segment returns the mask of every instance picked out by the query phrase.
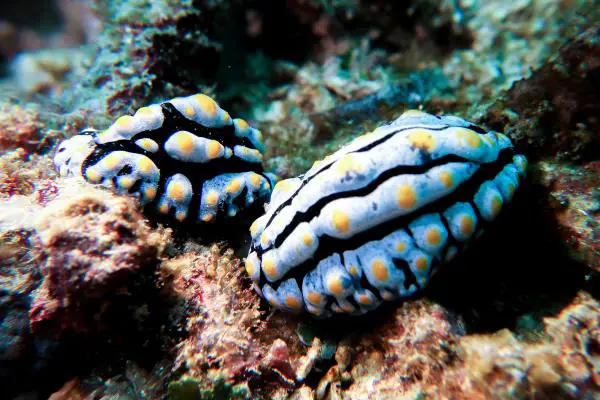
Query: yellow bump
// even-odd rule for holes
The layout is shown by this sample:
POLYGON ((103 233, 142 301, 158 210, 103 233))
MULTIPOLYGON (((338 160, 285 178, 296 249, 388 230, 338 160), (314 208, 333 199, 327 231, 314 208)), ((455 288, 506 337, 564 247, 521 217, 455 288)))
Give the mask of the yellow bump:
POLYGON ((132 128, 133 117, 128 115, 126 115, 118 118, 115 122, 115 124, 117 128, 127 130, 132 128))
POLYGON ((301 307, 301 303, 295 296, 289 295, 287 295, 284 301, 287 306, 294 309, 298 309, 301 307))
POLYGON ((311 169, 313 168, 317 168, 318 166, 322 164, 323 161, 321 160, 317 160, 313 162, 311 169))
POLYGON ((266 257, 264 258, 262 267, 264 272, 266 276, 270 278, 274 278, 276 276, 277 272, 277 268, 274 259, 271 257, 266 257))
POLYGON ((88 168, 86 171, 86 178, 92 183, 96 183, 100 182, 101 178, 101 176, 96 172, 88 168))
POLYGON ((413 109, 411 109, 406 111, 400 116, 405 117, 418 117, 427 116, 428 114, 419 110, 413 109))
POLYGON ((244 131, 248 129, 249 127, 248 123, 243 119, 236 119, 237 126, 240 130, 244 131))
POLYGON ((141 107, 141 108, 137 110, 136 114, 142 116, 150 116, 154 115, 154 113, 150 107, 141 107))
POLYGON ((211 140, 208 144, 207 148, 208 152, 208 156, 212 159, 219 157, 222 153, 223 149, 223 147, 219 142, 215 140, 211 140))
POLYGON ((443 171, 439 174, 439 178, 442 184, 448 188, 452 188, 454 185, 454 181, 451 172, 447 171, 443 171))
POLYGON ((149 187, 144 190, 144 194, 147 199, 152 200, 156 195, 156 189, 153 187, 149 187))
POLYGON ((416 194, 412 186, 407 184, 403 184, 398 188, 397 195, 397 199, 398 203, 401 208, 411 208, 415 206, 416 202, 416 194))
POLYGON ((164 214, 168 213, 169 209, 169 207, 167 203, 165 202, 161 204, 159 208, 159 211, 164 214))
POLYGON ((307 233, 305 233, 303 237, 303 241, 306 246, 309 247, 313 244, 313 240, 311 235, 307 233))
POLYGON ((474 229, 474 222, 472 217, 468 215, 463 215, 465 216, 462 216, 459 223, 459 227, 461 234, 465 235, 470 235, 473 233, 474 229))
POLYGON ((223 118, 225 122, 228 122, 231 118, 228 112, 225 112, 223 118))
POLYGON ((380 281, 384 282, 388 280, 389 276, 388 269, 383 261, 384 260, 377 260, 373 261, 371 265, 372 272, 375 278, 380 281))
POLYGON ((139 146, 145 150, 151 152, 155 150, 155 145, 156 143, 150 139, 146 138, 139 140, 139 146))
POLYGON ((361 172, 363 168, 361 164, 357 161, 355 157, 349 154, 346 154, 336 162, 336 172, 340 175, 344 175, 349 172, 361 172))
POLYGON ((182 132, 178 134, 176 138, 176 142, 177 146, 181 152, 185 154, 189 154, 193 152, 194 148, 193 134, 186 132, 182 132))
POLYGON ((406 249, 406 244, 403 242, 398 242, 395 247, 398 252, 404 252, 406 249))
POLYGON ((149 173, 154 171, 156 167, 155 166, 153 162, 147 157, 142 157, 137 161, 138 169, 143 173, 149 173))
POLYGON ((175 182, 168 185, 168 196, 174 200, 177 201, 182 201, 186 194, 186 191, 184 185, 178 182, 175 182))
POLYGON ((430 245, 435 246, 436 246, 440 244, 442 238, 439 229, 436 227, 432 227, 427 230, 425 237, 426 242, 430 245))
POLYGON ((193 107, 188 105, 184 107, 184 112, 186 115, 187 116, 191 118, 192 117, 195 115, 195 111, 193 107))
POLYGON ((210 222, 213 220, 214 216, 211 214, 205 214, 202 218, 203 221, 206 222, 210 222))
POLYGON ((238 179, 233 179, 227 187, 226 190, 229 193, 236 193, 240 190, 241 186, 241 181, 238 179))
POLYGON ((312 291, 308 293, 307 298, 310 303, 317 305, 322 301, 322 297, 320 293, 312 291))
POLYGON ((435 145, 435 140, 433 137, 432 133, 424 129, 416 129, 408 135, 408 139, 412 146, 430 152, 434 149, 435 145))
POLYGON ((129 177, 123 177, 119 179, 119 186, 126 189, 130 189, 133 185, 135 182, 135 180, 129 177))
POLYGON ((257 188, 260 186, 261 180, 261 176, 255 173, 250 177, 250 182, 253 187, 257 188))
POLYGON ((262 142, 263 140, 263 135, 261 131, 260 130, 256 130, 256 137, 259 142, 262 142))
POLYGON ((114 153, 111 153, 103 159, 102 163, 107 169, 111 169, 111 170, 117 167, 121 160, 121 157, 114 153))
POLYGON ((482 139, 488 146, 493 147, 494 145, 494 141, 491 136, 492 135, 484 135, 482 138, 482 139))
POLYGON ((421 256, 417 258, 416 263, 416 267, 421 271, 426 271, 429 265, 427 258, 421 256))
POLYGON ((349 230, 350 225, 350 221, 347 215, 343 212, 339 210, 335 210, 334 209, 332 219, 333 217, 333 223, 336 230, 341 233, 347 233, 349 230))
POLYGON ((343 293, 343 289, 341 279, 338 277, 330 277, 327 284, 329 292, 335 295, 340 295, 343 293))
POLYGON ((358 270, 356 266, 352 265, 349 268, 349 273, 354 276, 358 276, 358 270))
POLYGON ((371 305, 372 303, 371 299, 368 295, 364 294, 362 294, 358 296, 358 302, 363 305, 371 305))
POLYGON ((478 134, 470 130, 466 129, 461 129, 456 134, 459 139, 461 139, 466 142, 468 146, 475 148, 481 147, 482 143, 481 135, 478 134))
POLYGON ((183 211, 180 211, 176 213, 175 216, 176 219, 181 222, 186 218, 187 214, 187 213, 183 211))
POLYGON ((496 217, 499 213, 501 209, 502 205, 502 200, 500 196, 496 195, 492 198, 491 205, 492 214, 496 217))
POLYGON ((250 232, 252 237, 256 236, 256 235, 258 228, 258 219, 251 224, 250 228, 250 232))
POLYGON ((287 180, 282 180, 276 183, 275 188, 274 186, 274 191, 280 191, 284 193, 288 192, 292 187, 291 180, 289 179, 285 179, 287 180))
POLYGON ((217 193, 213 191, 212 191, 208 193, 206 199, 207 205, 212 206, 216 205, 217 202, 219 197, 217 193))
POLYGON ((107 139, 108 135, 107 131, 104 131, 97 135, 99 141, 101 142, 105 142, 107 139))
POLYGON ((203 94, 198 94, 193 97, 194 99, 205 113, 212 118, 216 116, 217 110, 217 105, 215 101, 210 97, 203 94))
POLYGON ((255 270, 255 266, 253 262, 249 259, 247 259, 245 263, 245 269, 248 275, 252 277, 254 274, 255 270))
POLYGON ((266 234, 266 232, 263 232, 260 239, 261 243, 263 247, 267 247, 268 245, 268 238, 266 234))

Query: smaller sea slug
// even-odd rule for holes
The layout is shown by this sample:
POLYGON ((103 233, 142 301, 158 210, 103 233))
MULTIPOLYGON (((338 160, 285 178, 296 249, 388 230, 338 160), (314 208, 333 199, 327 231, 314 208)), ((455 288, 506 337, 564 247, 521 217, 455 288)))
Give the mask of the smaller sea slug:
POLYGON ((515 154, 511 141, 503 134, 485 130, 458 117, 448 116, 437 117, 420 111, 408 111, 394 121, 358 138, 335 153, 318 162, 304 175, 279 182, 275 187, 266 213, 251 225, 252 242, 245 266, 258 292, 274 307, 296 312, 304 310, 316 316, 326 317, 335 313, 362 314, 374 309, 384 302, 409 296, 424 288, 439 267, 450 261, 484 230, 510 201, 526 172, 525 156, 515 154))
POLYGON ((89 182, 113 189, 122 194, 127 193, 136 197, 146 209, 181 222, 186 221, 212 223, 224 217, 233 217, 241 211, 252 206, 259 206, 269 199, 273 182, 271 175, 263 172, 262 163, 264 147, 261 132, 251 127, 242 119, 233 119, 211 98, 203 94, 178 98, 141 108, 132 116, 127 115, 119 118, 105 131, 86 130, 60 144, 54 158, 55 166, 62 176, 80 176, 89 182))

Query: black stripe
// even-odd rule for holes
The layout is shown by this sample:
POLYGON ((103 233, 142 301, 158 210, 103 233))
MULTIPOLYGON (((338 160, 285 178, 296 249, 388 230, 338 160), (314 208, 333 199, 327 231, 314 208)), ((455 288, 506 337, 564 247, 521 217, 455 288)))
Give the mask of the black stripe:
POLYGON ((273 245, 263 250, 260 248, 257 249, 260 255, 273 247, 278 248, 283 242, 300 223, 308 221, 318 215, 327 204, 338 199, 353 197, 363 197, 369 194, 375 190, 384 182, 391 178, 401 175, 409 174, 414 175, 426 173, 432 168, 450 163, 456 163, 469 162, 468 159, 452 154, 440 158, 428 163, 412 166, 401 165, 384 171, 365 186, 355 189, 344 191, 339 191, 320 198, 304 212, 297 212, 290 222, 276 238, 273 245))
POLYGON ((209 138, 219 141, 222 145, 232 148, 236 145, 242 145, 252 149, 257 149, 247 137, 239 137, 235 135, 235 127, 233 123, 222 127, 207 127, 188 118, 183 115, 169 102, 161 103, 162 112, 165 118, 161 127, 153 131, 149 131, 141 132, 131 139, 136 140, 142 137, 148 137, 151 132, 158 142, 162 143, 172 134, 178 131, 187 131, 200 137, 209 138))
MULTIPOLYGON (((284 207, 288 206, 301 189, 313 179, 330 168, 336 162, 333 162, 323 167, 313 175, 305 179, 291 196, 285 201, 277 207, 265 225, 265 229, 269 226, 274 218, 284 207)), ((369 151, 375 147, 386 142, 388 140, 393 136, 401 132, 408 130, 421 128, 421 127, 412 125, 400 128, 392 131, 383 136, 379 139, 364 146, 352 152, 346 153, 347 154, 359 153, 369 151)), ((455 128, 456 126, 443 125, 438 127, 430 128, 432 127, 423 128, 432 131, 440 132, 450 128, 455 128)), ((477 133, 484 134, 485 130, 475 125, 471 125, 465 128, 472 129, 477 133)))
MULTIPOLYGON (((193 194, 189 207, 187 221, 196 221, 201 199, 201 190, 204 182, 222 174, 231 173, 254 172, 259 174, 269 181, 264 172, 261 164, 246 162, 238 158, 233 157, 226 159, 222 157, 206 163, 195 163, 179 161, 170 157, 161 144, 156 154, 144 150, 131 141, 121 140, 97 145, 93 151, 86 159, 82 165, 82 173, 84 177, 87 168, 95 164, 110 153, 117 151, 124 151, 130 153, 145 155, 153 161, 160 171, 160 176, 157 189, 157 194, 154 200, 145 206, 146 210, 155 208, 164 192, 166 180, 175 174, 179 173, 184 175, 191 181, 193 194)), ((170 209, 169 216, 174 217, 174 209, 170 209)))
MULTIPOLYGON (((293 276, 303 276, 315 268, 318 262, 334 254, 339 254, 345 251, 358 248, 370 241, 381 240, 396 230, 407 227, 412 220, 426 214, 442 212, 455 203, 471 201, 483 182, 493 179, 507 164, 511 163, 514 152, 512 148, 507 148, 500 151, 496 162, 483 164, 470 179, 462 183, 450 194, 426 205, 412 213, 395 218, 359 233, 349 239, 339 239, 326 235, 319 238, 319 247, 312 258, 294 267, 280 278, 279 283, 293 276)), ((266 282, 261 274, 261 286, 266 282)))

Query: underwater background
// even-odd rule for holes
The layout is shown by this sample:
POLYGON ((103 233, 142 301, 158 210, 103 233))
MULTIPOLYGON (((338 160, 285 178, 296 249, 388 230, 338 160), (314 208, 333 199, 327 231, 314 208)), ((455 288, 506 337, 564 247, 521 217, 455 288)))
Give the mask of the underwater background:
MULTIPOLYGON (((0 385, 4 399, 598 399, 600 391, 600 2, 591 0, 380 0, 24 0, 0 6, 0 385), (255 292, 247 263, 251 223, 263 210, 244 214, 244 204, 235 203, 236 220, 206 218, 198 224, 156 217, 134 197, 70 176, 62 176, 57 163, 60 144, 82 132, 112 132, 125 115, 141 115, 140 108, 198 94, 198 103, 235 128, 240 143, 261 150, 262 167, 242 169, 266 177, 255 198, 269 203, 262 190, 274 180, 299 177, 329 154, 413 109, 439 116, 454 115, 506 136, 529 161, 525 182, 495 223, 454 262, 442 266, 425 290, 362 315, 323 319, 278 310, 255 292)), ((216 154, 227 156, 228 147, 219 145, 216 154)), ((236 191, 234 179, 223 191, 236 191)))

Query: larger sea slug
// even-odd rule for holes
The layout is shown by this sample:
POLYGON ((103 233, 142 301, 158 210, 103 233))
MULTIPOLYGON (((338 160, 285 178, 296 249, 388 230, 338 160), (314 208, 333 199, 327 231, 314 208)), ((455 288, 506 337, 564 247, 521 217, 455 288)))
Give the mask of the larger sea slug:
POLYGON ((199 94, 191 96, 175 98, 169 101, 141 108, 132 116, 122 116, 103 132, 88 130, 61 143, 54 158, 55 166, 62 176, 79 176, 90 182, 114 189, 120 193, 133 195, 148 209, 181 222, 186 221, 211 223, 226 217, 232 217, 245 208, 262 205, 270 196, 272 184, 272 176, 263 172, 262 162, 264 147, 260 131, 252 128, 242 119, 233 119, 208 96, 199 94))
POLYGON ((305 175, 279 182, 276 186, 266 213, 251 225, 252 242, 246 262, 246 269, 259 293, 274 307, 296 312, 303 310, 322 317, 337 313, 361 314, 374 309, 383 302, 409 296, 424 288, 437 269, 454 258, 495 219, 510 200, 525 175, 527 162, 524 156, 516 154, 508 137, 500 133, 490 132, 460 118, 451 116, 438 117, 419 111, 408 111, 391 123, 358 138, 342 149, 318 162, 305 175))

